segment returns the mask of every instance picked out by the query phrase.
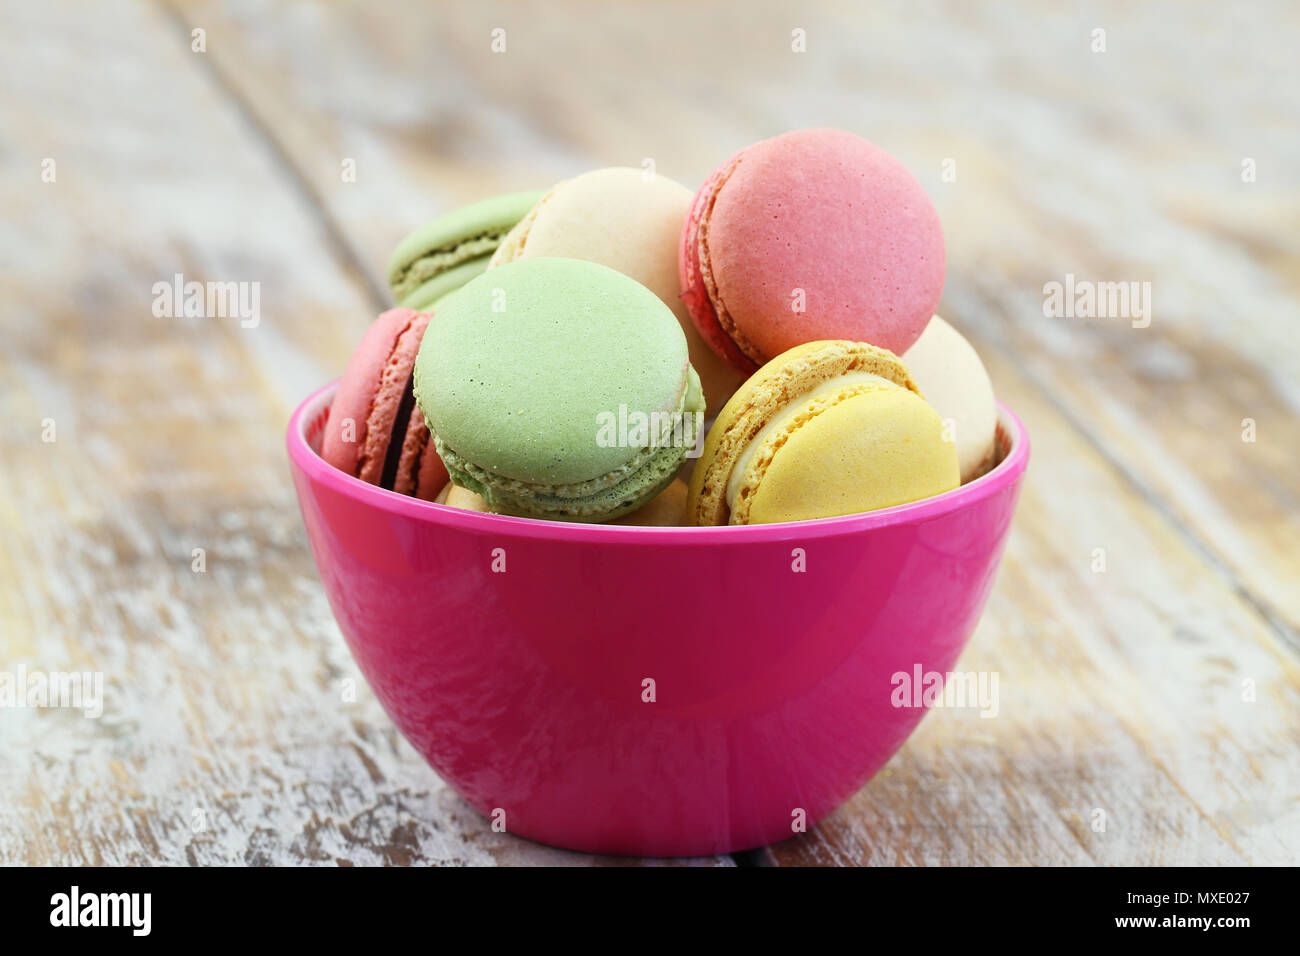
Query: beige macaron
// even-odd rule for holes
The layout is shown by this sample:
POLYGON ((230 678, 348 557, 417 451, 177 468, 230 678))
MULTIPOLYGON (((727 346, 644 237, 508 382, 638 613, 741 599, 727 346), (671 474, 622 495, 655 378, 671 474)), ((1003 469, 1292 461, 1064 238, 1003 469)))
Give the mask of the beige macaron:
POLYGON ((458 508, 464 510, 485 513, 489 511, 486 501, 478 494, 464 487, 448 482, 436 498, 436 503, 458 508))
POLYGON ((687 338, 690 362, 700 376, 706 403, 706 415, 715 415, 741 382, 743 377, 712 351, 700 337, 679 295, 678 252, 681 231, 694 194, 674 180, 637 168, 615 167, 591 171, 555 185, 505 237, 489 264, 489 269, 524 258, 557 257, 590 261, 619 271, 651 290, 672 309, 687 338))
POLYGON ((940 316, 934 315, 920 337, 902 356, 902 360, 923 394, 944 422, 947 434, 956 445, 962 483, 978 477, 994 464, 997 413, 993 389, 987 371, 975 350, 963 336, 940 316))

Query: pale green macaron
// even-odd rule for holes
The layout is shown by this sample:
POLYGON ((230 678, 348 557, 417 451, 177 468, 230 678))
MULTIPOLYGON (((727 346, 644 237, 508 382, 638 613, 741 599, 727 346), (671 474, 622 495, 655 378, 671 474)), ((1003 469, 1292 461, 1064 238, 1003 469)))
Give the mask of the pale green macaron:
POLYGON ((485 271, 490 260, 503 238, 530 210, 544 193, 540 191, 528 191, 494 197, 459 209, 435 219, 416 230, 399 243, 390 259, 388 278, 397 305, 422 311, 485 271))
POLYGON ((698 376, 689 363, 686 340, 671 310, 652 292, 620 272, 592 263, 556 257, 509 263, 470 281, 455 295, 444 300, 424 337, 414 370, 414 393, 453 482, 482 495, 492 512, 563 521, 604 521, 632 512, 673 481, 703 422, 704 402, 698 376))

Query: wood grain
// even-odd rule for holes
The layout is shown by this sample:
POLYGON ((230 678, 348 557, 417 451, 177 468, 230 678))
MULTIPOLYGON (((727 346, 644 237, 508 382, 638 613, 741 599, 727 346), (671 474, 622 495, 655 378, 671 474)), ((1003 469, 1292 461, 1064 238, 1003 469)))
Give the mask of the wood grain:
POLYGON ((1265 3, 1244 14, 1182 3, 1045 5, 749 4, 744 18, 724 4, 530 6, 482 2, 449 4, 19 6, 9 9, 0 68, 11 95, 0 102, 0 267, 11 302, 0 360, 0 433, 10 454, 0 475, 0 662, 104 671, 109 708, 99 721, 55 710, 0 712, 0 862, 606 863, 493 834, 395 734, 348 657, 315 577, 288 480, 280 436, 291 407, 338 370, 385 295, 382 269, 397 238, 438 211, 500 191, 544 186, 597 165, 654 165, 693 188, 737 147, 792 127, 832 124, 863 133, 903 159, 934 198, 944 222, 950 263, 942 312, 977 343, 1001 397, 1027 421, 1035 452, 1000 578, 961 668, 1000 674, 999 717, 936 710, 878 777, 813 833, 738 860, 746 864, 1290 863, 1300 857, 1300 563, 1298 295, 1300 291, 1300 143, 1286 119, 1300 112, 1294 5, 1265 3), (187 279, 260 282, 262 322, 153 317, 151 285, 180 271, 187 279), (1047 318, 1042 286, 1069 273, 1086 280, 1151 282, 1153 321, 1047 318), (44 158, 57 160, 57 183, 40 182, 44 158), (192 549, 206 549, 207 572, 191 571, 192 549), (190 51, 193 28, 206 30, 206 53, 190 51), (41 442, 42 420, 57 422, 57 442, 41 442), (793 29, 805 30, 807 53, 791 51, 793 29), (496 27, 506 30, 506 53, 490 49, 496 27))
POLYGON ((14 301, 0 364, 3 438, 12 453, 1 473, 0 627, 6 669, 103 671, 106 713, 97 721, 60 709, 0 711, 0 862, 52 864, 370 864, 619 863, 541 847, 492 830, 438 780, 382 713, 340 640, 306 546, 281 444, 291 406, 339 369, 376 304, 277 159, 206 73, 193 67, 187 42, 168 17, 149 7, 61 15, 45 6, 15 12, 26 35, 51 38, 5 49, 6 82, 27 84, 28 96, 3 103, 4 200, 17 234, 38 238, 35 248, 6 237, 5 285, 14 301), (262 283, 262 322, 244 330, 235 319, 158 319, 151 314, 152 285, 175 274, 262 283), (57 181, 42 185, 40 159, 57 158, 57 181), (45 418, 56 421, 55 442, 40 441, 45 418), (193 548, 205 549, 206 571, 193 572, 193 548), (71 89, 93 90, 85 99, 64 96, 71 89))

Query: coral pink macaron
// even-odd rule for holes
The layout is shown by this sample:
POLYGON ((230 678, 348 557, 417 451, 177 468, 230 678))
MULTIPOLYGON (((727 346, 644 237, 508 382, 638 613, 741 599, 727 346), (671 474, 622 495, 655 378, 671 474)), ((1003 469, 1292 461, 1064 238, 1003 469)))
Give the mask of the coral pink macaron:
POLYGON ((862 138, 841 130, 817 128, 789 132, 744 148, 715 171, 698 191, 682 232, 679 261, 682 296, 693 321, 712 349, 743 372, 752 372, 773 357, 805 342, 832 339, 866 342, 901 354, 920 336, 941 297, 945 268, 944 242, 938 214, 920 184, 896 158, 862 138))
POLYGON ((349 361, 331 405, 321 444, 321 458, 335 467, 366 482, 407 495, 433 501, 448 481, 448 474, 437 453, 428 428, 414 401, 411 380, 413 365, 431 315, 401 308, 385 312, 371 324, 349 361))

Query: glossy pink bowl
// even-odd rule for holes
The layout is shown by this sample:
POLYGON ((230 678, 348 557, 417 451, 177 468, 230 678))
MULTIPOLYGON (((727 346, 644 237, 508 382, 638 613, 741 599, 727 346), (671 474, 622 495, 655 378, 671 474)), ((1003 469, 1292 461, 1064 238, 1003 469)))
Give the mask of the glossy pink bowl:
POLYGON ((1003 459, 991 473, 940 497, 873 513, 803 523, 721 528, 648 528, 554 523, 465 512, 380 490, 329 467, 316 453, 333 384, 309 397, 290 419, 287 448, 307 533, 329 601, 356 661, 395 724, 442 778, 483 815, 502 821, 507 831, 547 844, 595 853, 678 856, 733 852, 789 838, 800 819, 810 826, 851 796, 890 758, 921 719, 924 709, 891 705, 894 673, 952 669, 985 604, 1009 528, 1029 448, 1020 420, 1002 407, 999 435, 1003 459))

